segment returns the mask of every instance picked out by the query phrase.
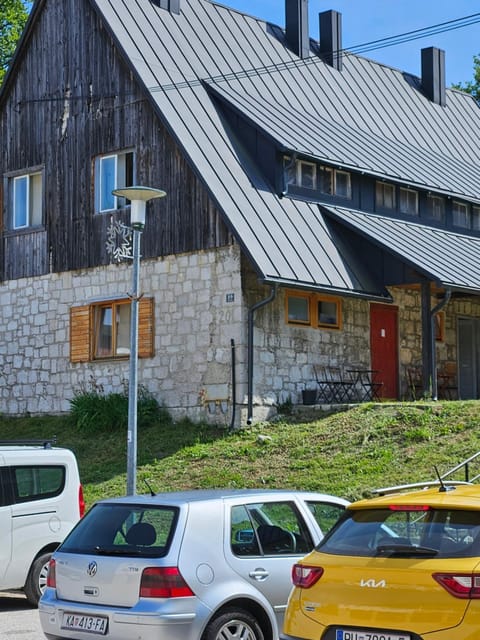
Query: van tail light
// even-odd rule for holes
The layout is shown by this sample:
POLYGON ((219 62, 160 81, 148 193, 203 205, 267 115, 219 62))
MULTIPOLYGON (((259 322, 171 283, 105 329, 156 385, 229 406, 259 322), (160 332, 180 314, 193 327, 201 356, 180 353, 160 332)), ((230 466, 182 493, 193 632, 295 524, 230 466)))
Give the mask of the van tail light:
POLYGON ((46 584, 47 587, 56 588, 56 563, 55 559, 51 558, 49 562, 47 577, 46 584))
POLYGON ((480 574, 466 573, 468 574, 456 573, 433 573, 433 578, 452 595, 458 598, 465 599, 480 599, 480 574))
POLYGON ((311 566, 300 564, 294 564, 292 571, 292 581, 294 586, 307 589, 313 586, 320 578, 324 572, 323 568, 316 566, 311 566))
POLYGON ((82 485, 80 483, 79 488, 78 495, 79 515, 81 519, 84 516, 85 512, 85 504, 82 485))
POLYGON ((166 598, 185 597, 194 596, 193 592, 183 578, 177 567, 148 567, 143 570, 140 586, 140 597, 157 598, 166 598))

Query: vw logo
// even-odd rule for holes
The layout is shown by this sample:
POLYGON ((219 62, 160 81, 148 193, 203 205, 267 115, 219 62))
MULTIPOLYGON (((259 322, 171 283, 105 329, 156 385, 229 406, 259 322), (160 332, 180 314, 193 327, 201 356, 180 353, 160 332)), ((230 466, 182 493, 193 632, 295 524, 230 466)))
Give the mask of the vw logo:
POLYGON ((91 561, 93 562, 90 562, 87 568, 87 574, 91 577, 95 576, 97 572, 97 564, 95 561, 91 561))

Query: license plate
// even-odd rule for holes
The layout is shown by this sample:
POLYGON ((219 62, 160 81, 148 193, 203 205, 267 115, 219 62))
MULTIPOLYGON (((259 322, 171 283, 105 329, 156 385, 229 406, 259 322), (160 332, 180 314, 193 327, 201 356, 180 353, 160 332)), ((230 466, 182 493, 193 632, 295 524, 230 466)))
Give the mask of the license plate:
POLYGON ((107 633, 108 621, 106 617, 77 614, 64 612, 61 628, 70 630, 81 631, 94 634, 104 635, 107 633))
POLYGON ((410 634, 397 634, 377 632, 368 631, 359 629, 360 630, 348 630, 336 629, 336 640, 410 640, 410 634))

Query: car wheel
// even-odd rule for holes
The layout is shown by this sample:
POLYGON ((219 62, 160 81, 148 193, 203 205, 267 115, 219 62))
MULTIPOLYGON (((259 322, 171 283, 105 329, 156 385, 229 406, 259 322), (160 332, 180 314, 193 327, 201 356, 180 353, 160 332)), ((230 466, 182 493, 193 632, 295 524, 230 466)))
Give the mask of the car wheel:
POLYGON ((30 569, 24 589, 28 602, 34 606, 37 606, 40 598, 46 586, 48 567, 52 554, 50 553, 45 553, 35 559, 30 569))
POLYGON ((203 640, 264 640, 264 636, 261 628, 254 616, 248 612, 240 609, 238 610, 233 608, 225 611, 220 615, 212 620, 207 626, 203 635, 203 640))

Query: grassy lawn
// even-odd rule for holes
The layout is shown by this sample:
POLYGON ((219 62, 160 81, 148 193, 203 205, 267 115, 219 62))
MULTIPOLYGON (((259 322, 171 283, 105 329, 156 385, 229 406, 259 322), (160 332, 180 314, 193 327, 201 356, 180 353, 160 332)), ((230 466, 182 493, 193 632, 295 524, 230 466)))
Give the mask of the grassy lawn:
MULTIPOLYGON (((295 488, 322 491, 339 495, 351 500, 370 495, 372 489, 390 485, 435 479, 435 464, 442 473, 480 450, 480 401, 463 402, 365 404, 339 413, 302 419, 293 414, 281 416, 274 422, 261 424, 231 433, 226 429, 186 421, 175 423, 168 421, 138 431, 137 493, 148 493, 147 482, 156 491, 191 488, 236 487, 295 488)), ((86 433, 77 427, 70 416, 6 418, 0 419, 1 439, 46 438, 56 435, 58 445, 70 448, 77 454, 87 507, 100 498, 125 494, 126 483, 126 430, 86 433)))

